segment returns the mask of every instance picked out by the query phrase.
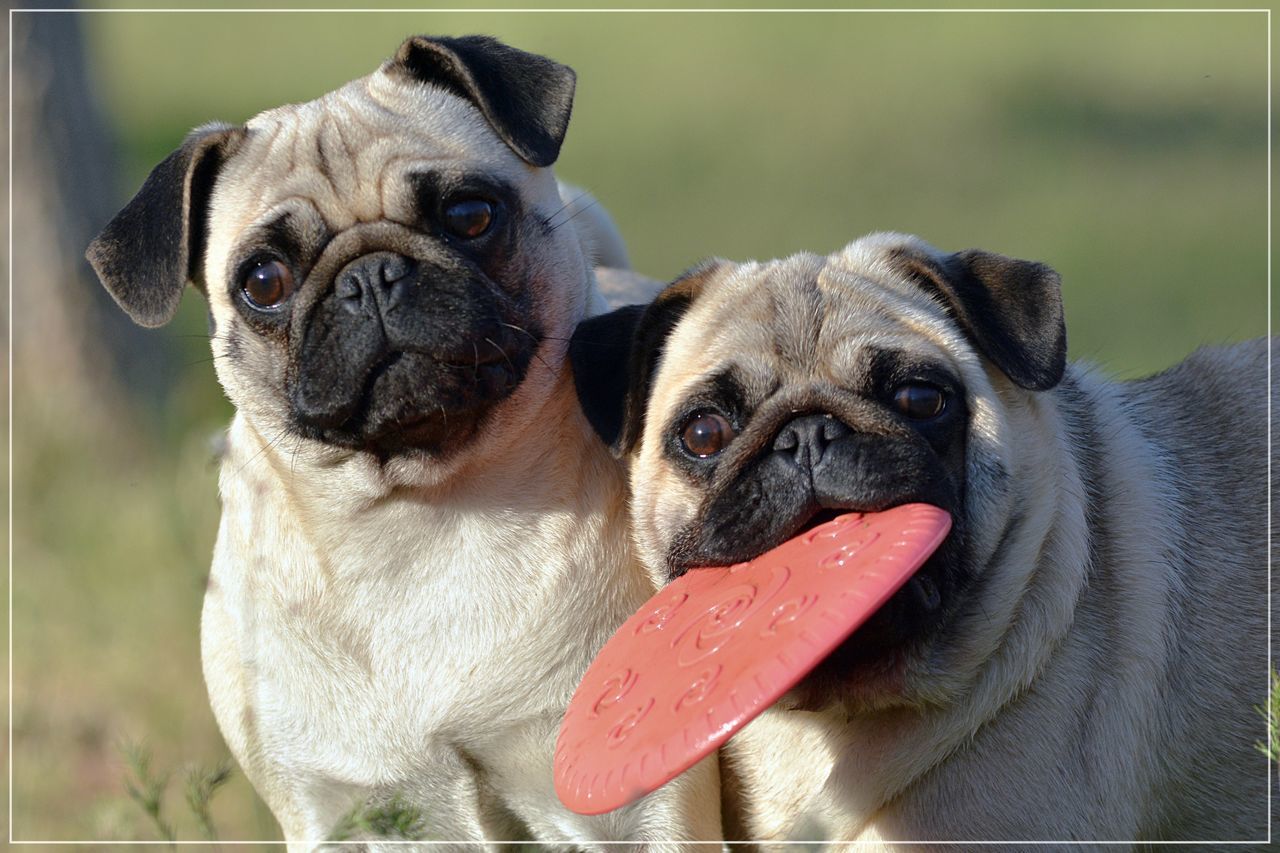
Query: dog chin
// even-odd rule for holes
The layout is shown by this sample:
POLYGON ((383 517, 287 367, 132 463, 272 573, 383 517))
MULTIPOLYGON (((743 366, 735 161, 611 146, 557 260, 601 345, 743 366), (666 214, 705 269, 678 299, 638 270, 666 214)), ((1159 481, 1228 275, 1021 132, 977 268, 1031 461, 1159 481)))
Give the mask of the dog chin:
POLYGON ((796 710, 815 711, 838 707, 850 716, 894 709, 910 708, 918 710, 937 704, 943 695, 931 674, 929 665, 931 650, 939 639, 939 633, 934 631, 913 636, 890 647, 866 648, 857 631, 779 700, 779 707, 796 710))
POLYGON ((785 710, 818 711, 838 707, 851 715, 908 707, 917 707, 920 703, 914 698, 908 687, 909 654, 906 649, 894 649, 874 659, 864 661, 851 669, 835 672, 825 661, 778 700, 777 706, 785 710))

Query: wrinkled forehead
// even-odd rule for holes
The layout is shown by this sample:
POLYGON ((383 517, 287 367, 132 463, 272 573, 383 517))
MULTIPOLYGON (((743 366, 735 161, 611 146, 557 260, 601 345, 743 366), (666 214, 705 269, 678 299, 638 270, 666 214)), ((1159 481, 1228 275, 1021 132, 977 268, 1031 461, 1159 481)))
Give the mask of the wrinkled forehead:
POLYGON ((411 174, 433 171, 498 174, 521 190, 523 184, 534 181, 539 170, 528 168, 496 135, 479 112, 465 100, 435 87, 402 81, 380 70, 310 102, 269 110, 246 122, 247 136, 224 167, 213 196, 215 216, 235 215, 242 228, 284 208, 306 218, 318 217, 330 232, 364 222, 405 217, 411 174))
POLYGON ((744 382, 761 390, 783 384, 822 382, 847 387, 867 369, 869 353, 882 351, 901 352, 961 371, 953 355, 969 349, 942 306, 894 266, 890 254, 846 251, 829 256, 801 255, 767 263, 739 265, 719 274, 695 301, 668 343, 662 367, 687 387, 708 375, 730 368, 744 382))

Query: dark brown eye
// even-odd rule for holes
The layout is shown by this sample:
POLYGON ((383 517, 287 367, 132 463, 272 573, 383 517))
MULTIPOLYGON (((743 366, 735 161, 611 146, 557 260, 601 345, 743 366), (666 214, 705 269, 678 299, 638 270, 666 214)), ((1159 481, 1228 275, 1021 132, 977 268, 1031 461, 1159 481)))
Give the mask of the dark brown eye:
POLYGON ((711 412, 698 412, 689 417, 683 425, 681 433, 681 444, 685 451, 700 458, 707 458, 717 455, 732 441, 736 434, 731 424, 721 415, 711 412))
POLYGON ((893 397, 894 408, 901 414, 914 420, 924 420, 937 417, 944 411, 946 404, 946 396, 942 390, 932 385, 915 383, 901 385, 895 391, 893 397))
POLYGON ((257 308, 269 308, 277 306, 287 300, 295 291, 293 275, 287 266, 279 260, 270 260, 258 264, 247 275, 242 285, 242 290, 249 302, 257 308))
POLYGON ((444 209, 444 226, 452 235, 465 239, 475 239, 487 232, 493 221, 495 211, 493 203, 485 200, 473 198, 453 202, 444 209))

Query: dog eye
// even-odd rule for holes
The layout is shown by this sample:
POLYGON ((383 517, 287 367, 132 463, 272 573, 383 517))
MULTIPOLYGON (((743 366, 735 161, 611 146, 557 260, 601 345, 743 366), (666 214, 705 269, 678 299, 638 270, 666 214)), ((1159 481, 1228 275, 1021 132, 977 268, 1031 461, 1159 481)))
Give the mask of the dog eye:
POLYGON ((713 412, 697 412, 690 416, 685 422, 681 430, 681 445, 686 452, 700 458, 707 458, 717 455, 732 441, 736 434, 732 426, 726 418, 713 412))
POLYGON ((892 400, 894 409, 906 417, 917 420, 924 420, 934 418, 942 414, 946 406, 946 396, 942 389, 932 385, 919 383, 907 383, 895 389, 892 400))
POLYGON ((295 290, 293 275, 287 266, 279 260, 269 260, 255 266, 247 275, 242 285, 242 291, 250 303, 256 308, 272 308, 287 300, 295 290))
POLYGON ((444 226, 447 231, 457 237, 465 239, 474 239, 480 237, 489 230, 494 217, 495 209, 492 203, 483 199, 472 198, 453 202, 444 209, 444 226))

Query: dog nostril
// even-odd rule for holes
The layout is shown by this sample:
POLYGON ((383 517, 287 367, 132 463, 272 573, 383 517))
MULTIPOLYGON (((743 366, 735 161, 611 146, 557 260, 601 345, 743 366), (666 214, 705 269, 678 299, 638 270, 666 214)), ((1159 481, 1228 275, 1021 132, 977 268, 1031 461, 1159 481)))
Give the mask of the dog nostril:
POLYGON ((392 284, 409 276, 412 271, 412 263, 406 258, 399 255, 394 255, 382 260, 380 272, 384 283, 392 284))
POLYGON ((358 278, 353 274, 347 274, 340 277, 335 286, 335 294, 338 298, 346 300, 358 300, 361 296, 362 288, 358 278))
POLYGON ((794 429, 790 427, 785 427, 778 435, 775 439, 773 447, 775 451, 790 451, 795 449, 798 445, 798 438, 794 429))
POLYGON ((831 415, 826 415, 822 426, 821 435, 825 442, 831 442, 847 436, 851 434, 851 429, 838 419, 831 415))
POLYGON ((349 313, 368 318, 376 313, 403 309, 403 303, 414 293, 419 267, 414 259, 392 252, 383 251, 366 254, 348 263, 334 278, 333 295, 336 304, 349 313))
POLYGON ((801 416, 786 424, 775 437, 773 444, 773 451, 794 455, 796 463, 802 466, 816 466, 823 458, 829 445, 852 434, 853 430, 836 417, 829 414, 811 414, 801 416))

